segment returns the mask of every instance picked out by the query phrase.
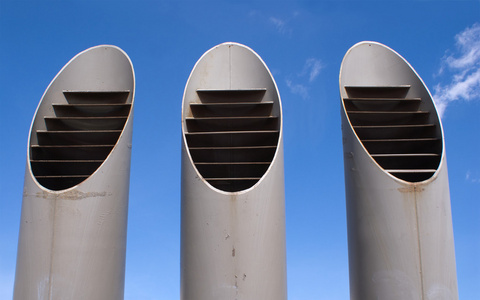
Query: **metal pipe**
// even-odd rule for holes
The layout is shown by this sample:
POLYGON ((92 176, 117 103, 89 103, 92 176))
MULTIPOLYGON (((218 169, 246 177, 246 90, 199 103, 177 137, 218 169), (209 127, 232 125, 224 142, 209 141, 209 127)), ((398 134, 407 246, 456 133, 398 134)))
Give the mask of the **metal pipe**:
POLYGON ((29 139, 14 289, 14 299, 123 299, 125 270, 126 236, 135 81, 132 63, 124 51, 114 46, 102 45, 85 50, 73 58, 55 77, 43 95, 32 122, 29 139))
POLYGON ((351 299, 458 299, 453 234, 444 137, 441 122, 428 89, 412 67, 398 54, 384 45, 374 42, 362 42, 353 46, 346 54, 341 65, 340 78, 341 110, 346 192, 351 299))
POLYGON ((260 57, 248 47, 234 43, 223 43, 207 51, 195 65, 186 85, 182 105, 182 138, 181 231, 181 300, 244 299, 286 299, 286 268, 285 223, 282 116, 280 97, 272 75, 260 57))

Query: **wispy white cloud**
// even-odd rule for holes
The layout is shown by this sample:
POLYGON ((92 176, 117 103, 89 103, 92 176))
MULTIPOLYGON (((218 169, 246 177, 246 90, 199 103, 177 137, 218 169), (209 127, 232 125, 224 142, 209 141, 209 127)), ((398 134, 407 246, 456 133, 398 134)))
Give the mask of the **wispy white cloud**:
POLYGON ((286 80, 287 86, 293 94, 298 94, 304 99, 309 98, 309 86, 313 83, 320 73, 324 66, 320 59, 314 58, 310 58, 306 60, 306 61, 301 72, 298 73, 295 77, 295 83, 291 78, 286 80), (296 83, 301 82, 303 83, 296 83))
POLYGON ((476 176, 474 176, 470 170, 466 172, 465 180, 470 182, 472 183, 476 183, 480 184, 480 177, 476 176))
POLYGON ((297 11, 293 11, 288 15, 280 16, 276 16, 264 13, 260 10, 252 10, 248 12, 248 17, 257 21, 261 22, 269 27, 273 27, 278 33, 287 37, 291 37, 293 33, 295 24, 294 21, 301 16, 301 13, 297 11))
POLYGON ((439 75, 445 75, 445 70, 450 71, 451 78, 447 84, 439 83, 434 88, 434 97, 440 116, 443 116, 448 104, 454 101, 465 100, 465 101, 476 100, 480 100, 480 23, 476 23, 455 36, 455 44, 456 50, 452 53, 447 53, 442 60, 442 66, 439 71, 439 75))
POLYGON ((270 17, 269 20, 270 23, 273 24, 277 31, 283 34, 286 33, 288 33, 289 29, 286 26, 286 21, 283 20, 279 18, 274 17, 270 17))
POLYGON ((315 58, 308 58, 304 66, 304 70, 303 72, 309 76, 309 82, 313 82, 320 73, 320 72, 323 67, 323 65, 321 61, 315 58))
POLYGON ((303 99, 307 99, 309 97, 308 90, 306 86, 302 84, 294 83, 291 80, 287 79, 286 82, 287 87, 288 87, 293 94, 296 94, 300 95, 303 99))

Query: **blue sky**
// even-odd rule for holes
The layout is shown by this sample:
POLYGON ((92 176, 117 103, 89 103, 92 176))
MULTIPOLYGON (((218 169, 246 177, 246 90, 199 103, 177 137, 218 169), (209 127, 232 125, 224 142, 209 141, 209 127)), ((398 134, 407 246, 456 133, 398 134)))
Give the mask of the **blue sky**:
POLYGON ((288 292, 289 300, 330 299, 349 299, 347 239, 338 77, 341 61, 347 50, 356 43, 365 40, 377 41, 394 49, 412 65, 435 97, 442 112, 450 185, 460 299, 480 299, 480 155, 480 1, 170 1, 20 1, 0 0, 0 83, 2 112, 0 142, 0 299, 10 299, 12 295, 29 126, 37 106, 50 81, 73 56, 90 47, 102 44, 111 44, 121 47, 131 57, 136 75, 136 89, 126 268, 125 299, 179 299, 181 102, 185 84, 195 63, 205 51, 222 42, 233 41, 249 46, 262 57, 276 80, 283 103, 285 160, 288 292))

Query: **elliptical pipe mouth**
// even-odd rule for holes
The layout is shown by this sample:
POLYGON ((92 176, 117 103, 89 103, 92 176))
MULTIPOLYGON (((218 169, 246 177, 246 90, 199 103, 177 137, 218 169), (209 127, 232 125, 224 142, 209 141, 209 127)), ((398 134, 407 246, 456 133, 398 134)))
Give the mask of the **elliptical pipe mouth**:
POLYGON ((369 155, 379 167, 395 178, 412 183, 428 180, 434 176, 440 166, 443 154, 444 145, 443 132, 440 120, 431 95, 424 83, 415 71, 406 60, 393 50, 381 44, 374 42, 361 42, 349 49, 342 62, 340 74, 340 91, 342 103, 342 110, 352 131, 369 155))
POLYGON ((127 123, 131 119, 135 85, 134 73, 132 64, 126 53, 118 47, 107 45, 103 45, 90 48, 78 54, 65 65, 52 81, 42 97, 32 122, 30 133, 28 157, 30 170, 37 183, 44 188, 55 191, 65 190, 74 187, 87 179, 95 173, 109 156, 120 139, 127 123))
POLYGON ((280 98, 274 79, 265 64, 255 52, 246 46, 235 43, 223 43, 209 50, 199 59, 192 71, 185 88, 182 107, 182 123, 183 139, 190 159, 196 170, 205 183, 214 188, 226 192, 237 192, 249 189, 256 185, 268 171, 275 157, 281 137, 282 117, 280 98))

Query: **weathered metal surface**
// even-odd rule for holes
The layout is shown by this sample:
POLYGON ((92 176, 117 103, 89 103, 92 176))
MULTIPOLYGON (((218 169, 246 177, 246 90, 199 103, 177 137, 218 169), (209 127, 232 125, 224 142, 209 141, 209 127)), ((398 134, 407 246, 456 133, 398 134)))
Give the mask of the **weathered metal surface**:
MULTIPOLYGON (((102 45, 88 49, 74 57, 55 77, 42 97, 31 126, 23 198, 14 292, 14 299, 123 299, 124 284, 127 216, 135 80, 132 63, 126 54, 118 47, 102 45), (112 110, 93 99, 94 105, 81 106, 90 102, 92 93, 100 93, 102 99, 109 103, 111 97, 104 98, 106 92, 110 95, 118 93, 125 95, 122 111, 126 118, 112 146, 93 151, 88 150, 99 144, 95 136, 93 143, 84 142, 81 146, 74 137, 66 150, 58 137, 52 138, 53 145, 46 145, 48 149, 39 154, 37 149, 43 147, 37 136, 42 132, 59 130, 46 127, 45 118, 57 118, 66 110, 82 115, 92 113, 104 114, 112 110), (47 173, 57 171, 58 161, 72 160, 75 164, 63 169, 84 172, 78 165, 89 161, 90 155, 97 155, 98 166, 81 175, 85 177, 75 184, 55 185, 72 174, 61 174, 47 173), (66 93, 81 93, 81 99, 68 99, 66 93), (43 163, 33 172, 32 167, 37 159, 43 163), (53 179, 47 183, 38 181, 46 177, 53 179), (64 108, 57 111, 53 108, 57 104, 64 108), (47 163, 57 164, 54 168, 47 163), (82 104, 76 106, 71 103, 82 104)), ((66 135, 73 131, 90 131, 91 118, 80 120, 73 115, 73 128, 62 128, 66 135)))
MULTIPOLYGON (((286 299, 285 207, 284 190, 283 148, 281 103, 277 88, 273 78, 262 60, 250 49, 237 43, 226 43, 217 46, 206 52, 196 64, 190 76, 185 89, 182 110, 182 123, 183 139, 182 146, 181 265, 181 299, 209 300, 216 299, 286 299), (241 113, 241 118, 264 113, 266 104, 277 119, 278 133, 274 140, 272 157, 265 160, 266 171, 259 169, 258 177, 242 187, 237 186, 231 190, 227 187, 209 182, 205 177, 208 172, 201 171, 192 154, 194 144, 209 142, 210 151, 216 151, 219 143, 224 147, 240 147, 236 143, 243 143, 243 137, 230 139, 234 145, 225 146, 222 135, 217 135, 211 139, 205 137, 191 141, 188 136, 191 129, 186 122, 186 118, 195 117, 194 113, 203 113, 207 108, 192 113, 196 103, 213 102, 222 103, 210 97, 224 97, 225 95, 234 96, 228 99, 237 107, 226 106, 229 114, 238 112, 239 107, 238 103, 244 103, 247 98, 249 102, 264 103, 251 111, 252 105, 240 106, 247 111, 241 113), (215 91, 205 98, 204 91, 215 91)), ((218 152, 208 158, 210 163, 232 163, 224 158, 259 158, 245 153, 249 149, 240 145, 241 155, 233 152, 226 156, 218 152)), ((260 152, 271 146, 260 144, 269 140, 263 136, 254 150, 260 152)), ((252 133, 257 127, 247 128, 248 141, 251 141, 252 133)), ((234 128, 235 134, 242 136, 244 128, 234 128)), ((221 105, 216 108, 224 112, 225 106, 221 105)), ((232 172, 236 176, 242 176, 243 172, 232 172)), ((228 183, 230 179, 229 175, 222 177, 228 183)), ((256 168, 256 164, 250 164, 249 168, 256 168)))
MULTIPOLYGON (((342 100, 341 112, 344 156, 347 213, 351 299, 457 299, 458 297, 448 178, 444 145, 443 130, 430 94, 422 81, 410 65, 398 54, 386 46, 373 42, 362 42, 352 47, 345 55, 340 72, 340 92, 342 100), (346 107, 347 98, 363 98, 383 99, 401 98, 403 100, 421 98, 420 110, 429 112, 428 119, 435 127, 434 137, 439 137, 441 145, 433 148, 433 154, 437 151, 439 163, 428 162, 428 170, 434 166, 432 174, 425 177, 409 177, 405 179, 385 168, 382 162, 373 157, 375 153, 365 142, 352 121, 351 108, 346 107), (371 95, 372 91, 391 91, 404 89, 405 95, 371 95), (351 86, 363 88, 364 95, 348 95, 351 86)), ((418 152, 422 153, 414 163, 406 162, 410 171, 424 169, 423 161, 432 155, 424 155, 422 151, 426 146, 419 147, 412 151, 412 143, 406 146, 408 156, 418 152)), ((389 127, 384 133, 391 135, 383 138, 389 140, 378 151, 385 151, 378 157, 387 156, 383 153, 394 153, 397 148, 394 139, 407 138, 399 135, 389 127)))

